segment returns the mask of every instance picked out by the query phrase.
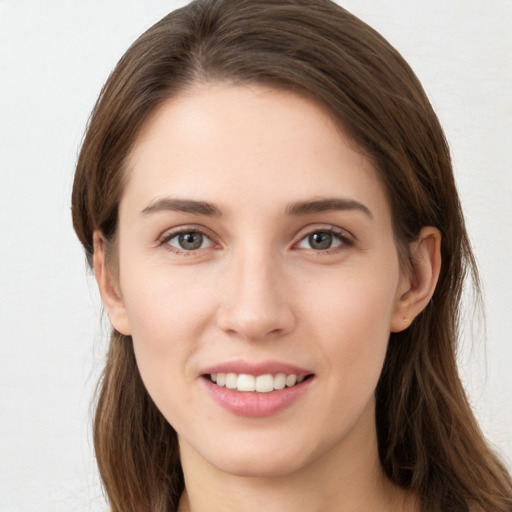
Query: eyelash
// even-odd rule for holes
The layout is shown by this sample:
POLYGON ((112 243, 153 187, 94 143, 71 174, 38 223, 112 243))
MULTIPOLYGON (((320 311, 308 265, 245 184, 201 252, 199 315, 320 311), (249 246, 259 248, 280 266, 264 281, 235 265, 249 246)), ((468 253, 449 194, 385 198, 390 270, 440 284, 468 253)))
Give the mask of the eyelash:
MULTIPOLYGON (((309 237, 316 234, 326 234, 331 236, 339 241, 339 245, 323 250, 316 250, 312 248, 305 249, 319 255, 325 255, 334 254, 340 252, 348 247, 352 247, 355 242, 353 238, 347 235, 346 231, 332 227, 327 228, 319 228, 311 230, 302 235, 298 242, 294 243, 293 247, 296 247, 309 237)), ((213 247, 215 243, 207 232, 199 227, 195 226, 193 227, 186 227, 167 233, 158 240, 158 245, 175 254, 186 256, 194 256, 200 251, 208 248, 200 248, 196 250, 187 250, 172 246, 169 242, 180 235, 193 234, 199 234, 208 240, 213 247)))
POLYGON ((299 242, 294 245, 297 246, 311 236, 315 234, 327 234, 338 240, 340 243, 334 247, 323 250, 316 250, 312 248, 306 249, 318 255, 327 255, 339 253, 345 249, 354 245, 354 239, 347 235, 346 231, 334 227, 324 228, 310 230, 300 238, 299 242))
POLYGON ((177 231, 168 232, 159 240, 158 245, 163 247, 167 250, 175 254, 186 256, 193 256, 197 254, 201 249, 195 250, 189 250, 181 249, 175 246, 171 246, 169 242, 173 239, 181 235, 192 234, 200 234, 205 238, 209 240, 211 245, 215 245, 213 241, 211 236, 204 230, 198 227, 194 226, 195 227, 186 227, 175 230, 177 231))

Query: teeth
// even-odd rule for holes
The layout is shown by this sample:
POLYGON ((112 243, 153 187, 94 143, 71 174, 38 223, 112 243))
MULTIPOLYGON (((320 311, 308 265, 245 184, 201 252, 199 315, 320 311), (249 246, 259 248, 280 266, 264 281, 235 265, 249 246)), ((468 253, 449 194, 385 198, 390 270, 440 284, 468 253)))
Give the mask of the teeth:
POLYGON ((251 375, 244 374, 240 374, 238 377, 237 386, 236 385, 237 390, 251 392, 256 390, 256 379, 251 375))
POLYGON ((278 389, 277 390, 285 388, 286 384, 286 375, 283 373, 278 373, 274 378, 274 389, 278 389))
POLYGON ((256 377, 256 391, 259 392, 266 393, 270 392, 274 390, 274 379, 272 375, 268 374, 256 377))
POLYGON ((246 374, 224 373, 215 373, 210 375, 211 381, 222 387, 233 389, 244 392, 253 392, 268 393, 276 390, 280 390, 286 387, 291 387, 302 382, 306 376, 298 376, 294 374, 289 374, 279 373, 275 375, 268 374, 256 376, 246 374))
POLYGON ((297 376, 293 374, 286 376, 286 385, 287 387, 291 387, 295 385, 297 380, 297 376))
POLYGON ((225 386, 230 389, 235 389, 237 388, 237 384, 238 376, 234 373, 227 373, 226 376, 225 386))

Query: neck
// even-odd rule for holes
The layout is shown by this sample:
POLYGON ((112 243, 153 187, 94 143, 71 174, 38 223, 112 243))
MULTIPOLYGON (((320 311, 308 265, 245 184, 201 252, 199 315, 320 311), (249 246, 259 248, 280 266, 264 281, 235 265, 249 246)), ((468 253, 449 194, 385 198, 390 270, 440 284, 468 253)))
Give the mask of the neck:
MULTIPOLYGON (((335 510, 339 512, 371 511, 388 512, 417 511, 414 498, 391 482, 385 475, 378 459, 376 431, 374 422, 364 421, 368 429, 354 428, 343 443, 306 466, 288 474, 269 477, 254 476, 248 477, 229 474, 218 469, 208 463, 186 442, 180 440, 181 455, 185 481, 185 490, 180 503, 179 512, 258 512, 262 510, 269 512, 295 512, 302 509, 311 512, 325 512, 335 510)), ((367 414, 375 415, 373 407, 367 414)))

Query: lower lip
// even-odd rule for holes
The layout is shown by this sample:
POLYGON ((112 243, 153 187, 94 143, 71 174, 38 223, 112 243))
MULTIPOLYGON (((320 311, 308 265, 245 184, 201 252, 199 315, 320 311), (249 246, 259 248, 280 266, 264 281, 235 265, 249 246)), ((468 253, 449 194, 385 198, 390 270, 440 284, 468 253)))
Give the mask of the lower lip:
POLYGON ((265 417, 275 415, 289 407, 298 400, 300 396, 306 392, 309 388, 314 378, 311 377, 292 387, 273 391, 268 393, 246 392, 241 392, 216 385, 207 378, 202 378, 207 390, 212 398, 221 406, 236 415, 250 417, 265 417))

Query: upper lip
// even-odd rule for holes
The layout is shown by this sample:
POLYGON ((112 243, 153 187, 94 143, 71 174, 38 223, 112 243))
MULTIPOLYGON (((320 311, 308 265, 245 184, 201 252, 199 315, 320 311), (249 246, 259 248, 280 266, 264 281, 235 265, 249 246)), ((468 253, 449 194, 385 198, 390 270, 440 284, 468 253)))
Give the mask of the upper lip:
POLYGON ((279 373, 283 373, 288 375, 292 374, 305 376, 314 373, 309 370, 289 363, 272 360, 258 362, 241 360, 229 361, 218 363, 208 367, 201 371, 201 375, 209 375, 215 373, 225 373, 246 374, 256 376, 268 374, 275 375, 279 373))

